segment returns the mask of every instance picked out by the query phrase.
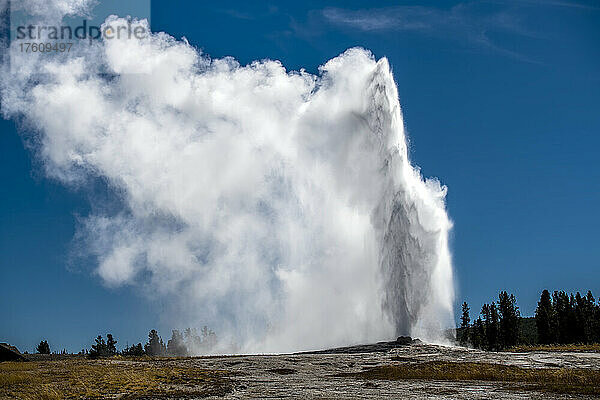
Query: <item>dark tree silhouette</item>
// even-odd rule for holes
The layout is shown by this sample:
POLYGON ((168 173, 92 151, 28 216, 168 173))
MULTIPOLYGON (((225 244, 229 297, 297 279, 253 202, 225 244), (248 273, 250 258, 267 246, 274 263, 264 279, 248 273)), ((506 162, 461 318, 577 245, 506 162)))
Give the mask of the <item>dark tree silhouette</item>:
POLYGON ((557 318, 558 342, 564 344, 573 343, 575 339, 576 323, 576 319, 574 310, 575 300, 573 295, 569 296, 565 291, 555 291, 553 297, 553 302, 557 318))
POLYGON ((48 343, 45 339, 44 341, 41 341, 36 348, 37 352, 40 354, 50 354, 50 348, 48 343))
POLYGON ((145 353, 144 349, 141 343, 136 344, 138 345, 132 345, 131 347, 127 347, 121 352, 125 356, 143 356, 145 353))
POLYGON ((139 343, 133 347, 132 345, 133 350, 132 351, 132 355, 137 356, 143 356, 145 353, 143 347, 141 343, 139 343))
POLYGON ((474 328, 473 326, 471 341, 472 339, 472 345, 476 348, 487 348, 487 341, 485 333, 484 325, 481 317, 477 317, 479 318, 474 322, 474 328))
POLYGON ((461 323, 461 331, 460 344, 465 347, 469 341, 469 328, 470 320, 469 311, 470 309, 467 302, 463 302, 462 308, 461 323))
POLYGON ((499 315, 499 327, 498 348, 503 349, 507 347, 515 346, 518 343, 519 335, 520 312, 516 304, 516 299, 513 294, 509 295, 506 291, 502 291, 499 295, 498 309, 499 315))
POLYGON ((149 333, 148 338, 149 338, 148 343, 145 344, 145 354, 152 356, 161 356, 166 354, 166 348, 162 340, 158 334, 156 330, 152 329, 149 333))
POLYGON ((116 344, 117 342, 113 337, 111 333, 107 334, 107 339, 106 344, 107 354, 110 356, 117 354, 116 344))
POLYGON ((495 302, 490 304, 484 304, 482 307, 482 312, 485 331, 486 342, 487 346, 487 350, 498 350, 498 331, 499 319, 498 312, 495 302))
POLYGON ((600 342, 600 298, 597 306, 591 291, 588 291, 586 297, 586 302, 588 306, 588 324, 587 328, 589 331, 589 341, 592 343, 596 343, 600 342))
POLYGON ((535 314, 535 319, 538 337, 538 342, 541 344, 550 344, 555 342, 557 338, 556 333, 556 317, 550 294, 548 290, 543 290, 535 314))
POLYGON ((98 335, 96 339, 95 338, 95 343, 91 348, 89 352, 89 357, 92 358, 105 357, 109 355, 106 343, 101 335, 98 335))
POLYGON ((600 342, 600 299, 596 300, 590 290, 584 296, 579 292, 569 294, 563 291, 554 291, 552 295, 549 290, 543 290, 535 312, 535 318, 521 318, 515 296, 504 291, 500 292, 498 303, 483 304, 480 316, 469 326, 468 306, 466 302, 462 304, 461 335, 457 335, 460 343, 464 345, 466 339, 474 347, 489 350, 501 350, 521 343, 526 344, 587 344, 600 342), (464 338, 464 332, 468 332, 468 338, 464 338))

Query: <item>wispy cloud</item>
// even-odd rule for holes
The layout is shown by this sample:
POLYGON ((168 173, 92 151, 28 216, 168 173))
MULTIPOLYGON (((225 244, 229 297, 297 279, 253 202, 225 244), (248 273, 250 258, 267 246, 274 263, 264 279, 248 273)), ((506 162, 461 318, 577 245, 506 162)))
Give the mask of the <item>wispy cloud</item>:
POLYGON ((322 11, 323 16, 331 23, 348 26, 365 31, 390 30, 419 31, 437 31, 466 29, 472 31, 479 31, 493 29, 515 30, 521 34, 527 33, 518 25, 514 23, 520 18, 514 9, 526 7, 559 7, 596 10, 600 8, 588 5, 557 0, 522 0, 516 3, 502 1, 488 2, 464 2, 447 9, 442 8, 419 6, 397 6, 380 8, 352 10, 340 8, 327 8, 322 11))
POLYGON ((524 55, 504 46, 493 38, 495 34, 508 34, 531 38, 541 38, 542 34, 528 28, 524 20, 523 8, 529 8, 534 6, 584 8, 589 6, 574 3, 559 1, 540 2, 533 0, 525 1, 519 3, 493 2, 468 2, 460 3, 450 8, 415 6, 397 6, 381 8, 351 10, 339 8, 327 8, 321 11, 321 15, 329 24, 343 28, 348 28, 363 32, 379 33, 393 32, 411 32, 458 42, 529 62, 536 62, 524 55))
POLYGON ((427 7, 415 6, 398 6, 396 7, 379 8, 373 9, 351 10, 336 8, 328 8, 323 11, 323 16, 332 23, 339 25, 343 25, 365 31, 394 30, 415 30, 420 31, 429 30, 438 25, 450 23, 453 18, 451 13, 437 9, 427 7))
POLYGON ((519 5, 526 6, 528 5, 531 6, 561 7, 578 9, 595 10, 599 10, 600 8, 596 5, 592 5, 573 2, 557 0, 520 0, 519 5))

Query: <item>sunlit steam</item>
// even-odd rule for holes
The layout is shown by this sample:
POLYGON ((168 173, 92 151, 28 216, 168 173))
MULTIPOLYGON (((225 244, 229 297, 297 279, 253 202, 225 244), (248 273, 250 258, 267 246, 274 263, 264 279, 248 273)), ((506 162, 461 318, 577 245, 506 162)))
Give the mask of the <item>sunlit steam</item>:
MULTIPOLYGON (((219 351, 291 351, 389 339, 404 333, 435 341, 452 322, 453 280, 447 234, 452 227, 445 210, 445 188, 434 179, 425 180, 409 162, 398 93, 386 58, 376 61, 368 51, 356 47, 325 63, 316 75, 287 71, 278 61, 262 60, 243 67, 232 58, 211 59, 186 43, 159 32, 144 39, 104 41, 77 51, 68 61, 51 57, 31 58, 29 70, 4 68, 2 75, 2 109, 6 117, 21 117, 36 136, 35 154, 43 163, 47 175, 75 187, 87 186, 93 178, 105 179, 124 206, 119 213, 89 215, 79 232, 88 252, 97 259, 96 273, 109 286, 139 284, 165 299, 177 313, 166 318, 182 327, 209 325, 219 334, 219 351)), ((106 22, 116 27, 128 21, 114 17, 106 22)))

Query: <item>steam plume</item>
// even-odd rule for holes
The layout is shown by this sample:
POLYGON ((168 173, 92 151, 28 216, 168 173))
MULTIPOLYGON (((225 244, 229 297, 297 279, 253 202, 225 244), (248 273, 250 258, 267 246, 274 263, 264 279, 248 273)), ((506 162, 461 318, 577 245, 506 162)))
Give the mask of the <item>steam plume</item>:
MULTIPOLYGON (((48 176, 75 187, 87 185, 93 177, 105 179, 124 204, 120 213, 89 215, 80 232, 97 262, 96 273, 108 286, 141 284, 169 301, 178 312, 173 318, 190 326, 207 323, 241 351, 289 351, 387 339, 403 333, 433 340, 452 323, 453 281, 447 234, 452 227, 445 210, 445 188, 435 179, 425 180, 409 162, 398 93, 386 58, 376 61, 370 52, 356 47, 325 63, 316 75, 286 70, 278 61, 262 60, 243 67, 231 58, 211 59, 186 43, 159 32, 144 39, 107 40, 86 48, 66 61, 48 57, 28 60, 28 69, 3 66, 2 109, 5 116, 22 118, 37 137, 36 152, 48 176)), ((61 10, 81 6, 82 1, 63 1, 61 10)), ((128 21, 112 16, 107 22, 115 27, 128 21)))

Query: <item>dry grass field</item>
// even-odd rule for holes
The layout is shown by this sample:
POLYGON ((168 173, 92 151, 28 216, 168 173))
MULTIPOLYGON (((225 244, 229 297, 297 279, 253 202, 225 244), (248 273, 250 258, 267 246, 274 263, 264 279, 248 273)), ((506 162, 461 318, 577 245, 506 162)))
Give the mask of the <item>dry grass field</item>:
POLYGON ((131 359, 88 360, 83 358, 75 358, 52 361, 8 362, 0 363, 0 398, 16 398, 25 400, 44 399, 100 399, 111 398, 132 399, 169 397, 184 398, 195 398, 225 394, 232 390, 227 371, 209 370, 199 368, 174 366, 171 360, 131 359))
POLYGON ((566 344, 564 345, 525 345, 512 347, 509 351, 514 352, 549 351, 548 352, 600 352, 600 344, 566 344))
POLYGON ((429 362, 379 366, 352 375, 366 379, 383 380, 411 380, 474 381, 502 382, 523 384, 520 388, 538 391, 567 394, 600 395, 600 370, 581 369, 553 368, 523 368, 515 366, 475 362, 455 362, 431 361, 429 362))

